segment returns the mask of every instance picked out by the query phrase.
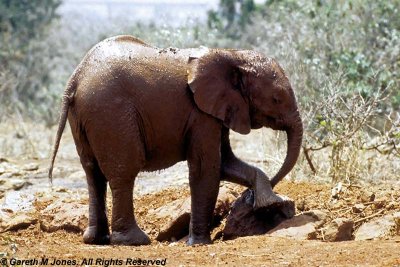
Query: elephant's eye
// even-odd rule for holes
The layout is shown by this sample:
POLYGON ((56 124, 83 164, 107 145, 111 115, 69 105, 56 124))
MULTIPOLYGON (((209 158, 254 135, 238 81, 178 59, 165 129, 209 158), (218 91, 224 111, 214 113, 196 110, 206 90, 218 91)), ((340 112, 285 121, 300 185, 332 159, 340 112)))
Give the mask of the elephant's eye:
POLYGON ((272 100, 274 104, 278 105, 281 104, 281 100, 275 96, 274 96, 272 100))

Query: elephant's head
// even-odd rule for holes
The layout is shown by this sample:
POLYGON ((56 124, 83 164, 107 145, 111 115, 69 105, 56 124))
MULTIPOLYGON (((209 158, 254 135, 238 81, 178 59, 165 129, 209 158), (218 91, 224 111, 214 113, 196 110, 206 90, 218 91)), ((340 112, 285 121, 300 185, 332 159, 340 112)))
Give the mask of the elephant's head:
POLYGON ((303 128, 294 93, 289 81, 283 70, 275 60, 253 51, 229 50, 203 50, 202 54, 189 58, 188 83, 194 95, 194 100, 199 109, 221 120, 226 127, 242 134, 248 134, 251 129, 256 129, 263 126, 286 132, 288 138, 287 155, 281 168, 271 181, 273 187, 286 176, 294 166, 299 155, 302 140, 303 128))

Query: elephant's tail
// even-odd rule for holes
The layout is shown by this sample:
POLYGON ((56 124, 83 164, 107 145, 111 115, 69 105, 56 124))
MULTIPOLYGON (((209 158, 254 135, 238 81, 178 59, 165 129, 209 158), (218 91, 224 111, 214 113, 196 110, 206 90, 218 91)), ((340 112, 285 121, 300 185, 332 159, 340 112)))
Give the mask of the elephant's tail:
POLYGON ((70 79, 66 87, 62 98, 61 111, 59 121, 58 128, 54 145, 48 174, 49 179, 51 184, 52 184, 52 177, 54 164, 56 156, 59 146, 62 134, 65 127, 68 115, 69 106, 72 102, 76 91, 77 86, 76 77, 76 73, 74 73, 74 74, 70 79))

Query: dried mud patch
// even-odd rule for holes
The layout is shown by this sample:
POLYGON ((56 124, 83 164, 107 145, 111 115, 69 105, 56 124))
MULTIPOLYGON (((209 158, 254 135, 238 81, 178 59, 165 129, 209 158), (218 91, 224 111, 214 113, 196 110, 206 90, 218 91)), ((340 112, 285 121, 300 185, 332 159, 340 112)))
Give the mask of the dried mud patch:
MULTIPOLYGON (((346 266, 351 265, 366 265, 395 266, 400 264, 400 237, 395 235, 382 240, 367 241, 321 242, 324 238, 322 230, 317 235, 317 240, 297 240, 266 235, 247 237, 241 237, 234 240, 224 241, 216 239, 213 245, 190 247, 186 246, 184 242, 159 242, 155 240, 156 235, 165 222, 153 214, 155 210, 173 201, 186 198, 190 195, 187 185, 177 188, 170 188, 159 192, 139 196, 135 196, 135 211, 139 224, 150 236, 152 240, 152 244, 148 246, 134 247, 118 246, 93 246, 82 244, 82 234, 61 229, 51 233, 44 231, 40 224, 41 218, 26 229, 16 231, 4 232, 0 234, 0 252, 8 258, 15 257, 22 259, 45 257, 63 259, 76 259, 80 261, 85 258, 120 259, 132 258, 153 259, 167 259, 167 265, 174 266, 179 265, 188 266, 203 265, 207 266, 220 265, 269 265, 274 266, 290 265, 294 266, 305 265, 315 266, 326 265, 346 266)), ((364 223, 376 218, 380 218, 388 214, 400 211, 400 190, 387 186, 349 186, 343 185, 340 191, 333 194, 331 186, 304 182, 298 183, 285 181, 276 187, 276 192, 294 199, 297 206, 296 214, 312 210, 323 210, 327 215, 325 225, 338 218, 348 218, 355 222, 355 230, 364 223)), ((57 197, 45 196, 39 196, 34 205, 39 214, 57 200, 57 197)), ((87 205, 87 196, 81 193, 81 198, 75 197, 73 192, 62 192, 63 198, 70 196, 70 202, 87 205)), ((232 186, 239 195, 245 188, 238 186, 232 186)), ((111 198, 108 196, 108 208, 111 215, 111 198)))

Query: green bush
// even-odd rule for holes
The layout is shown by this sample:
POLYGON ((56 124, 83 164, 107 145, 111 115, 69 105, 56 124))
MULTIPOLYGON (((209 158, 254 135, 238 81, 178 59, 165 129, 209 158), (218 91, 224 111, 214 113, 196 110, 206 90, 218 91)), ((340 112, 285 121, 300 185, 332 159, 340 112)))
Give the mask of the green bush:
MULTIPOLYGON (((327 168, 319 171, 318 175, 327 174, 332 181, 344 180, 351 181, 366 175, 362 167, 371 150, 378 149, 379 153, 399 156, 400 139, 396 136, 400 129, 400 123, 397 115, 400 111, 400 18, 399 14, 400 1, 370 0, 340 1, 328 0, 308 1, 304 0, 288 1, 268 0, 265 4, 259 5, 253 10, 251 22, 241 27, 237 27, 234 38, 226 31, 219 30, 215 42, 216 46, 256 49, 278 59, 283 64, 296 91, 303 115, 305 130, 304 149, 310 165, 322 165, 321 159, 330 162, 327 168), (318 151, 330 155, 328 159, 318 151), (312 163, 312 155, 317 163, 312 163)), ((239 11, 231 9, 231 15, 220 11, 212 13, 211 21, 228 21, 232 14, 241 15, 239 11)), ((220 10, 227 10, 222 0, 220 10)), ((311 166, 314 172, 318 171, 315 166, 311 166)))
POLYGON ((0 0, 0 103, 0 120, 17 112, 38 120, 44 120, 49 126, 57 123, 60 97, 70 74, 92 45, 107 37, 120 34, 131 34, 159 47, 196 47, 202 45, 213 47, 255 49, 275 58, 283 65, 295 89, 302 113, 305 127, 304 153, 307 159, 300 162, 304 175, 310 175, 304 170, 313 164, 313 173, 334 180, 353 180, 368 175, 380 178, 398 166, 400 139, 400 122, 396 116, 400 111, 400 0, 353 0, 345 1, 323 0, 289 0, 285 1, 269 0, 262 4, 257 4, 252 0, 221 0, 219 9, 210 11, 207 25, 191 21, 177 29, 161 24, 131 24, 124 21, 103 21, 84 23, 73 15, 57 20, 56 10, 60 0, 28 1, 12 1, 0 0), (386 170, 373 175, 362 167, 365 163, 386 170), (391 159, 377 162, 380 154, 391 159))
POLYGON ((0 99, 2 104, 0 110, 0 119, 12 113, 19 112, 33 116, 38 115, 41 117, 49 114, 45 108, 40 110, 43 103, 49 101, 54 103, 54 98, 48 93, 49 89, 50 79, 49 74, 52 66, 48 65, 52 55, 48 53, 51 48, 45 43, 46 35, 52 22, 57 18, 56 10, 62 1, 58 0, 46 0, 40 1, 22 0, 18 1, 4 0, 0 0, 0 99))

